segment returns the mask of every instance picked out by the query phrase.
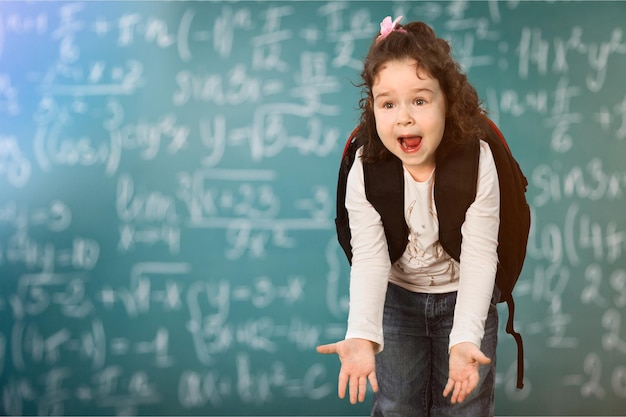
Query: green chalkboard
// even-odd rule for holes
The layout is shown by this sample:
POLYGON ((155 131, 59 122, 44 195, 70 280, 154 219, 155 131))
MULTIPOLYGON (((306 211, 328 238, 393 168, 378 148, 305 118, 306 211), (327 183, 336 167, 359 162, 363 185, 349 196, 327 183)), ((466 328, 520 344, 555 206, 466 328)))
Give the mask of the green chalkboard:
POLYGON ((338 358, 316 354, 314 346, 344 337, 348 302, 348 265, 336 241, 333 222, 337 168, 344 141, 356 123, 360 62, 385 15, 425 21, 448 40, 490 113, 502 129, 530 182, 528 196, 534 216, 526 264, 516 292, 516 326, 525 340, 525 389, 516 390, 516 344, 502 329, 498 351, 496 415, 625 415, 626 411, 626 97, 626 2, 500 1, 442 2, 202 1, 2 1, 0 9, 0 415, 368 415, 369 403, 353 406, 336 398, 338 358))

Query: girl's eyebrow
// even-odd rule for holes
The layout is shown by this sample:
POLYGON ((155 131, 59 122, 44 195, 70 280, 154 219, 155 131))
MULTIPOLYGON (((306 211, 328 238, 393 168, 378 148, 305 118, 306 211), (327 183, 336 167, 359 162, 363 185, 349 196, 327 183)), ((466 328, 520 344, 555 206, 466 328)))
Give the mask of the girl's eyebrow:
POLYGON ((422 92, 430 93, 434 93, 432 92, 434 91, 427 87, 418 87, 411 90, 414 93, 424 93, 422 92))
POLYGON ((383 91, 373 96, 374 99, 382 98, 391 96, 391 93, 388 91, 383 91))
MULTIPOLYGON (((432 89, 425 87, 417 87, 409 90, 414 94, 427 93, 433 94, 433 90, 432 89)), ((392 94, 390 91, 386 90, 383 91, 373 96, 374 99, 383 98, 391 96, 392 94)))

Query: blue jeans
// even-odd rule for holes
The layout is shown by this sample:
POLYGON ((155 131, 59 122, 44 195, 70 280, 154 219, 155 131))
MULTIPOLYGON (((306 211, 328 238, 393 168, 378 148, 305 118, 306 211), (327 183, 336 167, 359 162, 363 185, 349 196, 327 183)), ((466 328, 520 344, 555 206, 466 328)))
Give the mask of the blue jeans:
POLYGON ((482 352, 493 361, 489 366, 480 366, 480 382, 476 389, 461 403, 451 404, 449 396, 444 398, 442 394, 448 379, 449 359, 448 351, 449 337, 453 321, 456 293, 436 294, 414 293, 393 284, 389 284, 386 298, 383 321, 384 339, 384 350, 376 356, 376 374, 380 390, 374 395, 371 417, 488 417, 494 415, 494 392, 498 322, 498 313, 495 305, 499 297, 499 291, 495 289, 485 328, 485 333, 481 347, 482 352))

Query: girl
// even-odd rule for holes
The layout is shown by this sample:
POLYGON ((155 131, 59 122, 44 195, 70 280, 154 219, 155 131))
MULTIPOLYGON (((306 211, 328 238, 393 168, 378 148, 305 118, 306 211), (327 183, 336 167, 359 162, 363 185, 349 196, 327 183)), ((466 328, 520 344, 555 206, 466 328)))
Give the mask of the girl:
POLYGON ((495 281, 497 258, 500 195, 497 173, 489 146, 482 141, 485 115, 476 92, 451 56, 451 46, 424 23, 415 22, 402 26, 387 16, 369 50, 362 73, 361 119, 358 132, 365 140, 348 175, 345 205, 348 211, 353 255, 350 276, 350 305, 346 338, 342 341, 317 347, 319 353, 337 353, 341 361, 338 394, 343 399, 348 389, 351 404, 364 401, 368 380, 375 393, 371 416, 492 416, 494 409, 495 360, 498 324, 496 305, 499 296, 495 281), (433 194, 436 169, 453 151, 472 141, 479 141, 480 150, 476 197, 466 213, 461 230, 461 255, 459 263, 445 252, 439 241, 439 223, 433 194), (407 244, 401 257, 392 264, 381 216, 365 196, 364 165, 374 165, 396 157, 402 164, 404 187, 404 215, 409 231, 407 244))

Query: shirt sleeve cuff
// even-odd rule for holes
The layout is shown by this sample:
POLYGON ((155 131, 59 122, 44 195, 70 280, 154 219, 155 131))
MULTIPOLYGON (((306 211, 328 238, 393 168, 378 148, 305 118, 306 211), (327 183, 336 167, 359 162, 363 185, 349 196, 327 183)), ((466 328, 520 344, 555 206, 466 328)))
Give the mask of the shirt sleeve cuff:
POLYGON ((383 350, 384 346, 384 339, 382 334, 378 334, 360 331, 348 331, 346 334, 345 339, 357 339, 355 338, 369 340, 376 344, 375 353, 379 353, 383 350))
POLYGON ((462 334, 456 334, 451 332, 449 339, 449 345, 448 352, 454 345, 465 342, 470 342, 474 344, 479 348, 480 348, 482 340, 474 335, 468 333, 462 334))

